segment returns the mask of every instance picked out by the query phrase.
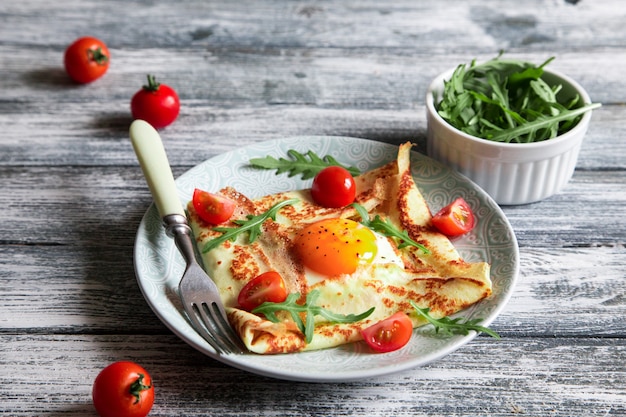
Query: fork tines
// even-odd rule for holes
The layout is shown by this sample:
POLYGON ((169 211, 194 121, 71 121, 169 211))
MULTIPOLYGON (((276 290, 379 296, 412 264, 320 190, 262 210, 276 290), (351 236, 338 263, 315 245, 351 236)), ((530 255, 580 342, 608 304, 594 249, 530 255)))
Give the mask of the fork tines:
POLYGON ((187 311, 195 328, 204 338, 218 353, 225 354, 237 354, 242 352, 241 344, 238 342, 239 338, 225 318, 220 307, 215 302, 209 303, 206 302, 194 303, 193 302, 188 305, 191 311, 187 311))

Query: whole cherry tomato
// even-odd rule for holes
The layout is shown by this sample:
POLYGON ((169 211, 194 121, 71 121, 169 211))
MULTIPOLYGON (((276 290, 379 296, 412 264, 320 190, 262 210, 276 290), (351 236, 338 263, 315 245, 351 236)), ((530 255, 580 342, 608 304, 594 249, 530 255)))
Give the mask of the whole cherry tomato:
POLYGON ((374 324, 371 326, 362 330, 361 333, 365 341, 371 348, 377 352, 383 353, 398 350, 407 344, 412 335, 413 325, 411 320, 405 312, 398 312, 391 316, 374 324))
POLYGON ((108 70, 110 61, 110 56, 108 48, 103 42, 96 38, 90 37, 82 37, 73 42, 66 50, 64 56, 64 65, 67 73, 73 80, 79 83, 89 83, 101 77, 108 70))
POLYGON ((147 122, 157 129, 165 127, 174 122, 178 116, 180 109, 180 100, 175 90, 167 85, 163 84, 157 83, 153 75, 147 75, 148 84, 143 86, 141 90, 137 91, 131 99, 131 112, 134 119, 140 119, 147 122))
POLYGON ((431 223, 442 233, 449 237, 455 237, 467 233, 472 230, 475 224, 475 217, 468 203, 462 198, 460 197, 442 209, 432 218, 431 223))
POLYGON ((192 199, 192 203, 196 212, 201 219, 208 223, 216 225, 224 222, 230 219, 233 214, 237 204, 233 201, 223 196, 207 192, 196 188, 194 191, 192 199))
POLYGON ((101 417, 145 417, 152 408, 154 401, 154 389, 151 377, 145 369, 136 363, 127 361, 119 361, 111 364, 103 369, 96 378, 93 385, 92 396, 94 406, 101 417))
POLYGON ((288 296, 284 281, 279 273, 274 271, 270 271, 261 274, 250 281, 243 287, 238 296, 238 302, 241 308, 247 311, 250 311, 267 301, 277 303, 285 301, 288 296))
POLYGON ((319 205, 330 208, 340 208, 352 203, 356 196, 356 187, 355 180, 347 169, 339 166, 330 166, 320 171, 314 178, 311 190, 311 194, 314 201, 319 205))

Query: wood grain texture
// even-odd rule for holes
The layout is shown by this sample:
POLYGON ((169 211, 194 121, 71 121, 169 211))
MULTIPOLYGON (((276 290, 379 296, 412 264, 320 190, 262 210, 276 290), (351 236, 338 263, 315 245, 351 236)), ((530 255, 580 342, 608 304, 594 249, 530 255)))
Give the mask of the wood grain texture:
POLYGON ((509 338, 498 342, 482 337, 438 362, 407 372, 357 383, 325 384, 284 382, 262 377, 250 378, 249 374, 223 365, 200 354, 173 336, 126 335, 34 336, 26 338, 17 336, 0 336, 0 347, 12 346, 8 356, 16 373, 11 382, 0 381, 0 388, 7 397, 23 398, 34 392, 29 384, 43 373, 47 375, 47 392, 37 392, 28 406, 15 403, 4 409, 9 415, 22 416, 37 414, 94 416, 90 400, 90 384, 99 369, 116 360, 134 360, 142 363, 151 370, 158 396, 152 415, 229 416, 253 415, 260 416, 430 416, 434 415, 461 416, 487 415, 492 416, 528 415, 547 416, 572 416, 572 410, 581 410, 583 415, 624 415, 626 404, 621 371, 614 364, 626 360, 626 346, 622 340, 582 339, 509 338), (489 351, 493 358, 485 362, 484 351, 489 351))
POLYGON ((477 415, 506 416, 514 415, 569 416, 577 409, 587 415, 622 415, 626 410, 626 395, 623 389, 623 369, 615 366, 615 360, 626 360, 626 347, 622 339, 509 339, 498 342, 482 337, 440 361, 408 372, 356 383, 331 384, 295 383, 256 377, 208 359, 173 336, 72 336, 59 335, 22 337, 0 336, 0 346, 11 345, 8 356, 16 373, 10 384, 0 380, 0 387, 7 397, 23 398, 32 394, 32 380, 46 374, 48 391, 37 394, 30 405, 13 404, 4 410, 10 415, 25 416, 41 413, 56 415, 94 415, 90 401, 90 384, 99 369, 114 361, 128 359, 141 362, 151 370, 158 396, 151 415, 280 416, 430 416, 434 415, 461 416, 477 415), (571 358, 579 358, 577 366, 572 369, 571 358))
MULTIPOLYGON (((11 243, 53 245, 93 244, 112 245, 121 243, 130 246, 139 222, 152 201, 140 169, 137 165, 130 167, 121 166, 27 167, 0 167, 0 178, 6 178, 5 185, 0 191, 0 202, 7 217, 16 221, 4 223, 3 241, 11 243)), ((594 170, 577 170, 561 194, 529 206, 510 206, 503 209, 516 232, 519 245, 523 248, 586 247, 603 246, 624 247, 626 232, 626 221, 618 216, 626 203, 626 184, 622 170, 594 170), (575 210, 575 216, 567 215, 570 210, 575 210)), ((191 166, 173 168, 174 175, 181 175, 191 166)))
MULTIPOLYGON (((332 58, 307 58, 304 65, 302 57, 275 57, 260 53, 246 55, 237 61, 202 62, 193 51, 183 51, 175 57, 168 51, 154 50, 149 53, 160 58, 145 65, 158 70, 160 79, 178 90, 183 106, 178 122, 162 133, 173 165, 188 163, 190 156, 194 165, 211 156, 243 146, 279 137, 303 135, 338 135, 362 137, 394 143, 411 140, 423 143, 426 129, 424 99, 429 82, 440 72, 462 62, 469 62, 474 56, 462 55, 437 57, 397 56, 390 52, 332 51, 332 58), (194 69, 194 73, 179 72, 187 65, 194 69)), ((71 85, 60 68, 43 67, 27 78, 29 87, 10 89, 4 102, 0 100, 0 126, 6 151, 0 155, 2 164, 41 164, 64 165, 69 159, 74 164, 135 164, 135 158, 127 139, 130 98, 145 81, 145 68, 137 68, 131 73, 110 74, 88 87, 71 85), (22 127, 26 124, 34 132, 25 139, 22 127), (29 85, 42 83, 40 90, 29 85)), ((599 134, 608 135, 610 145, 623 148, 624 144, 616 139, 624 135, 624 126, 615 122, 624 119, 623 97, 614 94, 621 81, 622 68, 606 61, 605 56, 597 53, 581 62, 579 55, 559 55, 553 66, 580 81, 594 100, 603 103, 604 107, 594 113, 587 142, 596 142, 599 134), (609 69, 602 78, 592 78, 587 75, 594 72, 598 65, 609 69)), ((28 59, 35 51, 25 54, 21 65, 11 78, 22 77, 33 69, 28 59)), ((144 59, 138 50, 118 64, 126 71, 130 63, 144 59)), ((541 63, 547 55, 511 55, 541 63)), ((45 63, 52 61, 59 53, 43 52, 45 63)), ((625 167, 623 161, 614 161, 615 167, 625 167)), ((3 51, 0 45, 0 53, 12 56, 11 51, 3 51)), ((625 62, 626 54, 614 58, 625 62)))
POLYGON ((1 416, 96 416, 90 401, 91 385, 99 370, 114 360, 131 359, 150 369, 158 389, 152 416, 621 416, 626 415, 626 158, 625 126, 626 12, 620 0, 545 0, 484 2, 477 0, 436 2, 353 0, 338 1, 214 0, 153 1, 75 0, 56 2, 25 0, 0 5, 0 402, 1 416), (176 176, 214 155, 267 140, 300 135, 354 136, 390 143, 414 142, 418 151, 425 152, 426 125, 424 99, 429 81, 439 73, 458 64, 493 57, 502 49, 511 57, 539 62, 556 55, 551 67, 575 78, 603 108, 595 111, 572 180, 560 194, 533 205, 503 207, 520 243, 520 278, 509 304, 491 326, 504 337, 500 341, 482 336, 436 363, 395 375, 345 384, 308 384, 271 380, 228 367, 199 353, 172 334, 148 307, 135 280, 132 253, 137 227, 151 200, 128 138, 130 96, 142 86, 147 72, 177 89, 183 106, 178 121, 161 132, 176 176), (62 52, 73 39, 86 34, 103 38, 112 52, 112 65, 105 77, 87 86, 71 84, 62 67, 62 52))

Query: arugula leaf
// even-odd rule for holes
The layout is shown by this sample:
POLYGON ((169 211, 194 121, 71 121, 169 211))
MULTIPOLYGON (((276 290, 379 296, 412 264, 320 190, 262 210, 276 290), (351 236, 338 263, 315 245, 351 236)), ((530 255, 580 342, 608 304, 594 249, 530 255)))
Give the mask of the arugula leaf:
POLYGON ((288 295, 286 300, 280 303, 265 302, 251 311, 255 314, 264 314, 267 319, 277 324, 280 320, 275 314, 279 311, 285 311, 290 313, 291 317, 305 337, 306 343, 310 343, 314 335, 314 316, 319 315, 325 318, 332 323, 353 323, 363 320, 371 315, 375 309, 375 306, 360 314, 351 314, 345 315, 334 313, 314 304, 319 296, 319 290, 313 290, 307 294, 305 304, 299 304, 297 302, 302 294, 299 293, 292 293, 288 295), (303 322, 301 315, 302 313, 306 314, 305 321, 303 322))
POLYGON ((287 153, 292 159, 281 158, 277 159, 271 156, 260 158, 252 158, 249 162, 253 167, 264 169, 276 169, 276 175, 287 172, 289 177, 300 175, 304 180, 312 178, 323 169, 329 166, 340 166, 347 169, 353 177, 359 175, 360 171, 355 167, 350 167, 340 164, 334 157, 327 155, 321 158, 312 151, 308 151, 306 154, 302 154, 295 150, 291 149, 287 153))
POLYGON ((563 85, 550 86, 541 78, 544 73, 544 67, 555 58, 550 58, 538 67, 528 62, 513 60, 500 60, 502 52, 497 57, 478 65, 473 60, 469 68, 464 64, 457 66, 450 79, 445 81, 441 101, 436 105, 439 115, 456 128, 475 137, 502 142, 522 143, 543 141, 557 136, 567 131, 576 125, 583 113, 599 107, 601 103, 582 104, 579 96, 564 102, 559 102, 557 96, 563 85))
POLYGON ((458 318, 452 319, 449 317, 445 317, 438 319, 433 318, 429 313, 430 309, 428 308, 421 309, 412 301, 410 301, 411 306, 415 309, 419 316, 427 320, 430 324, 434 325, 437 334, 440 330, 444 333, 451 335, 455 334, 468 335, 470 330, 472 330, 485 333, 494 338, 501 339, 498 333, 486 327, 478 325, 482 320, 481 318, 469 320, 470 319, 458 318))
POLYGON ((246 220, 236 220, 232 221, 240 227, 215 227, 211 230, 223 233, 222 235, 207 242, 203 247, 202 252, 205 253, 217 247, 224 242, 231 240, 235 240, 240 233, 249 232, 248 243, 253 243, 258 237, 261 232, 261 227, 264 222, 269 219, 275 220, 277 212, 285 206, 294 204, 300 200, 296 199, 289 199, 281 202, 277 203, 264 213, 257 215, 248 215, 246 220))
MULTIPOLYGON (((490 140, 504 142, 509 142, 516 138, 527 137, 526 142, 529 142, 532 137, 541 129, 547 129, 559 122, 569 120, 587 111, 588 109, 584 107, 572 110, 563 110, 560 114, 553 116, 545 116, 539 115, 534 121, 509 129, 495 132, 493 131, 487 131, 486 134, 490 140)), ((553 137, 557 135, 552 135, 553 137)))
POLYGON ((398 249, 401 249, 408 246, 412 246, 418 248, 425 254, 430 254, 430 251, 423 245, 416 242, 409 236, 407 231, 405 230, 400 231, 391 223, 389 219, 382 220, 380 216, 377 214, 373 220, 370 219, 369 214, 364 207, 357 203, 350 204, 354 207, 361 217, 361 224, 385 236, 397 239, 398 249))

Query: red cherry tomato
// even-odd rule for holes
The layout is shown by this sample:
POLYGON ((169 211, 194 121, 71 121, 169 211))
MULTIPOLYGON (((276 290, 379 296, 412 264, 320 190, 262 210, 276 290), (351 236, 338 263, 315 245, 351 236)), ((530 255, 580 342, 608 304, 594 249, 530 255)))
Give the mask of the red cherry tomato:
POLYGON ((330 208, 340 208, 352 203, 356 195, 356 185, 353 177, 345 168, 337 166, 326 167, 316 175, 313 181, 311 192, 313 200, 319 205, 330 208))
POLYGON ((207 192, 199 189, 195 189, 192 198, 192 203, 196 212, 201 219, 208 223, 216 225, 224 222, 230 219, 233 214, 237 204, 233 201, 223 196, 207 192))
POLYGON ((67 73, 73 80, 79 83, 89 83, 101 77, 108 70, 110 61, 110 54, 104 42, 92 37, 82 37, 73 42, 66 50, 64 56, 64 65, 67 73))
POLYGON ((131 112, 134 119, 140 119, 147 122, 157 129, 165 127, 174 122, 178 116, 180 109, 180 100, 175 90, 164 84, 157 83, 154 76, 148 74, 148 84, 143 86, 141 90, 137 91, 131 100, 131 112))
POLYGON ((412 336, 413 325, 411 320, 405 312, 398 312, 391 316, 374 324, 367 328, 362 330, 361 333, 366 343, 375 351, 382 353, 394 351, 399 349, 406 345, 412 336))
POLYGON ((96 378, 93 385, 92 394, 93 403, 100 417, 145 417, 152 408, 154 401, 154 389, 151 377, 145 369, 136 363, 125 361, 113 363, 102 370, 96 378))
POLYGON ((459 236, 472 230, 475 225, 475 217, 471 209, 468 204, 464 199, 460 197, 439 211, 431 220, 433 226, 434 226, 442 233, 449 237, 459 236))
POLYGON ((261 274, 250 281, 243 287, 238 296, 238 302, 240 307, 246 311, 250 311, 267 301, 277 303, 285 301, 288 296, 284 281, 279 273, 272 271, 261 274))

